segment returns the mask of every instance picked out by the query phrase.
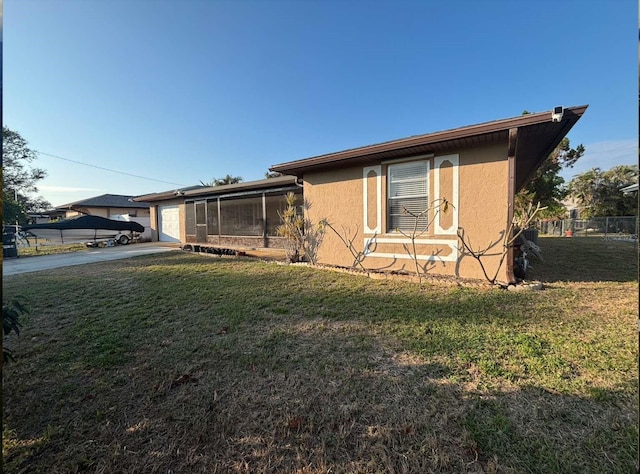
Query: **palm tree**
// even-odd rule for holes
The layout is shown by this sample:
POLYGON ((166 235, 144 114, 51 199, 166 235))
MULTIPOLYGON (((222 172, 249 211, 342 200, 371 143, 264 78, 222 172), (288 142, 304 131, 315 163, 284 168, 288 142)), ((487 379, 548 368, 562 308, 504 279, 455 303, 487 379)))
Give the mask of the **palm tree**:
POLYGON ((204 186, 220 186, 224 185, 235 184, 243 182, 243 178, 239 176, 232 176, 228 174, 223 178, 215 178, 211 181, 206 183, 202 181, 199 182, 204 186))

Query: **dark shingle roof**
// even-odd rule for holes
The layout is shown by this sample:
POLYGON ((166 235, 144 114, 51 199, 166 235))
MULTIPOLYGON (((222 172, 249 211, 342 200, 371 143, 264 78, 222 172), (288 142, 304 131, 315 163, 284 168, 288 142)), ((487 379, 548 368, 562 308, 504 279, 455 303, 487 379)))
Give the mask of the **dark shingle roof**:
POLYGON ((129 200, 135 196, 110 194, 104 194, 99 196, 89 198, 55 207, 58 209, 71 209, 79 207, 107 207, 130 208, 148 208, 150 203, 144 202, 133 202, 129 200))

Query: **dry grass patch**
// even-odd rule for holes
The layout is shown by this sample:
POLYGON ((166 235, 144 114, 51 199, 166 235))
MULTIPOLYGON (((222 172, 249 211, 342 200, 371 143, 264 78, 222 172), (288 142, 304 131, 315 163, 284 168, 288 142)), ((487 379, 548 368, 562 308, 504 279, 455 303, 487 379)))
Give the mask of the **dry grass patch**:
POLYGON ((565 283, 554 278, 545 291, 518 293, 490 289, 419 285, 305 268, 229 258, 212 258, 176 252, 4 278, 4 296, 25 295, 32 309, 20 337, 7 339, 19 359, 4 368, 4 468, 14 472, 318 472, 634 472, 637 449, 637 281, 565 283))
POLYGON ((53 244, 48 241, 44 241, 36 245, 35 242, 31 242, 30 245, 18 245, 18 253, 19 257, 30 257, 48 255, 75 252, 82 252, 90 250, 84 243, 58 244, 53 244))

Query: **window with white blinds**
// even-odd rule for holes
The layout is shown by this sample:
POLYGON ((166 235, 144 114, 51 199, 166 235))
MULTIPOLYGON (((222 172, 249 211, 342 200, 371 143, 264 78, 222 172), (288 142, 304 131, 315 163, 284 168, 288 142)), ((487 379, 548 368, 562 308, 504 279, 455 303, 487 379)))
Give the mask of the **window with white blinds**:
MULTIPOLYGON (((418 161, 388 166, 388 231, 394 231, 398 229, 408 233, 414 230, 415 218, 409 214, 403 212, 403 208, 417 215, 428 207, 428 161, 418 161)), ((424 215, 419 219, 417 230, 422 231, 426 229, 428 216, 424 215)))

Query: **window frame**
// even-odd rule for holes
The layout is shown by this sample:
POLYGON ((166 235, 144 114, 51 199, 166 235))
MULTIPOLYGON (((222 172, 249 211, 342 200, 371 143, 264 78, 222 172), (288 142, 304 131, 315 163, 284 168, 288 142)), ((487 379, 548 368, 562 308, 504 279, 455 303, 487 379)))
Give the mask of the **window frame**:
MULTIPOLYGON (((413 231, 413 228, 409 229, 400 229, 398 226, 392 227, 392 216, 391 212, 392 206, 392 202, 404 199, 420 198, 424 198, 426 204, 425 208, 428 207, 430 191, 430 171, 431 173, 430 159, 422 159, 405 161, 398 163, 388 163, 386 171, 386 209, 385 216, 386 220, 385 225, 387 233, 397 233, 397 229, 407 232, 413 231), (393 184, 399 182, 398 180, 392 182, 391 175, 394 169, 414 167, 417 165, 424 165, 425 169, 424 176, 417 177, 412 179, 403 179, 404 182, 418 182, 424 179, 426 193, 422 194, 415 194, 403 196, 391 196, 391 189, 393 184)), ((428 219, 427 215, 424 219, 428 219)))

